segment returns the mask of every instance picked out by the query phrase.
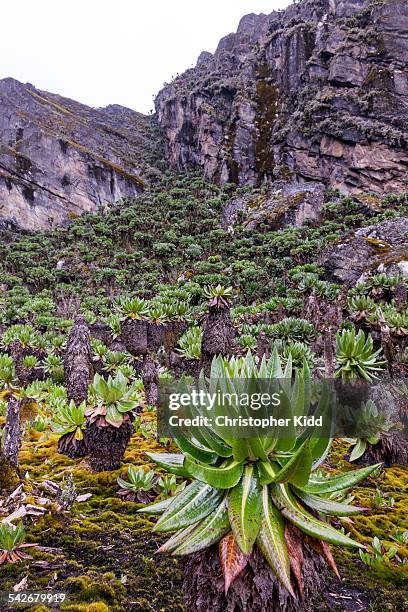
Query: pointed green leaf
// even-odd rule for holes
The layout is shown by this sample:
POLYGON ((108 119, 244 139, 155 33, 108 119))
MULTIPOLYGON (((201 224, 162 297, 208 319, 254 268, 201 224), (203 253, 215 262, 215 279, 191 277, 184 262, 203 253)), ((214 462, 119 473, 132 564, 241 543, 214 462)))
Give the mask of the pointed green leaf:
POLYGON ((312 438, 310 444, 310 448, 313 462, 312 466, 312 470, 314 470, 322 464, 326 458, 330 450, 333 441, 332 438, 312 438))
POLYGON ((251 438, 247 440, 250 452, 250 456, 254 459, 260 459, 264 461, 268 461, 268 455, 265 449, 264 445, 264 441, 259 437, 257 438, 251 438))
POLYGON ((353 506, 348 504, 344 504, 332 501, 326 498, 322 498, 315 495, 309 494, 297 489, 296 488, 295 492, 302 502, 317 512, 331 516, 350 516, 356 514, 360 514, 368 508, 353 506))
POLYGON ((308 484, 305 486, 299 487, 305 492, 315 494, 325 494, 351 488, 353 487, 366 478, 382 465, 381 463, 366 467, 343 474, 322 479, 310 478, 308 484))
POLYGON ((257 474, 254 465, 247 465, 240 481, 228 494, 227 500, 229 517, 233 532, 237 542, 241 550, 244 554, 249 554, 258 535, 262 518, 262 499, 257 474))
POLYGON ((275 482, 279 483, 288 482, 300 487, 306 485, 309 479, 310 473, 311 471, 312 459, 309 447, 310 443, 309 438, 301 444, 297 450, 285 464, 275 477, 275 482))
POLYGON ((209 450, 185 438, 180 437, 173 439, 182 452, 190 456, 194 459, 201 462, 211 464, 217 462, 218 456, 209 450))
POLYGON ((274 462, 268 461, 261 462, 259 461, 256 465, 258 470, 259 482, 261 486, 269 484, 275 481, 276 476, 279 472, 280 466, 274 462))
POLYGON ((219 541, 224 535, 230 531, 230 523, 225 498, 218 507, 208 516, 202 521, 199 524, 196 528, 174 552, 173 554, 179 556, 190 554, 199 551, 212 545, 219 541))
POLYGON ((232 460, 228 460, 220 466, 211 466, 203 464, 186 457, 185 463, 185 467, 191 477, 193 477, 200 481, 204 482, 218 489, 228 489, 234 487, 239 481, 241 477, 243 469, 242 463, 232 460))
MULTIPOLYGON (((137 510, 138 513, 143 513, 151 515, 155 515, 162 514, 169 506, 172 502, 174 498, 170 497, 166 499, 153 504, 149 505, 137 510)), ((118 478, 118 483, 122 486, 120 482, 121 479, 118 478)))
MULTIPOLYGON (((256 430, 257 429, 252 427, 251 438, 247 439, 247 444, 249 452, 249 456, 251 460, 260 459, 264 461, 268 460, 268 455, 265 449, 265 436, 262 436, 261 433, 256 430)), ((257 397, 255 395, 260 393, 260 380, 251 375, 251 378, 246 379, 243 383, 242 391, 251 396, 257 397)), ((244 412, 243 417, 253 417, 252 410, 247 406, 241 409, 241 412, 244 412)), ((252 367, 255 368, 255 361, 252 367)))
POLYGON ((184 477, 190 476, 183 466, 185 458, 183 454, 157 453, 145 452, 145 455, 149 457, 155 463, 167 471, 173 474, 184 477))
POLYGON ((287 419, 290 419, 288 424, 281 433, 279 436, 277 431, 277 442, 274 451, 290 452, 296 444, 296 433, 294 425, 291 399, 289 395, 290 389, 290 381, 281 381, 280 392, 280 399, 279 414, 276 416, 287 419))
POLYGON ((288 591, 289 591, 294 598, 295 596, 290 579, 290 563, 284 533, 284 522, 281 514, 273 504, 269 492, 269 487, 264 485, 262 495, 262 504, 263 516, 260 530, 256 541, 259 548, 264 557, 279 580, 288 591))
POLYGON ((223 493, 212 487, 201 482, 195 481, 174 498, 172 502, 154 527, 154 531, 161 532, 177 530, 197 522, 209 515, 219 503, 222 497, 223 493))
POLYGON ((248 442, 246 439, 236 438, 231 441, 231 445, 233 453, 234 460, 238 462, 242 462, 249 457, 250 451, 248 447, 248 442))
POLYGON ((207 446, 220 457, 228 458, 232 456, 233 452, 230 446, 226 444, 223 440, 208 428, 203 427, 200 431, 202 436, 205 441, 207 446))
POLYGON ((341 532, 335 529, 326 523, 317 519, 303 508, 291 492, 288 485, 282 484, 271 485, 271 493, 274 504, 281 510, 283 516, 302 531, 308 535, 316 538, 336 545, 352 547, 364 548, 364 546, 353 540, 341 532))
POLYGON ((157 550, 157 553, 169 552, 173 552, 179 545, 183 543, 186 539, 197 527, 199 523, 193 523, 193 524, 183 529, 179 530, 157 550))
POLYGON ((367 446, 367 441, 362 439, 359 439, 355 445, 350 455, 350 457, 349 461, 352 462, 360 458, 365 453, 367 446))

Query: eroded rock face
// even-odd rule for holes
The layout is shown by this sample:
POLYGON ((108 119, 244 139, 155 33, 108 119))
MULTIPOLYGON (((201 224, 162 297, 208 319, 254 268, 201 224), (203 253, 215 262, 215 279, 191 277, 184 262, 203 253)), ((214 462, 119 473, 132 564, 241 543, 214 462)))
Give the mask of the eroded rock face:
POLYGON ((99 207, 139 193, 154 170, 151 164, 154 146, 159 142, 155 134, 152 119, 125 108, 113 105, 102 109, 93 109, 62 97, 37 90, 29 84, 24 85, 12 79, 3 79, 0 84, 0 225, 10 225, 29 230, 45 229, 64 223, 86 211, 94 211, 99 207))
POLYGON ((280 179, 299 181, 321 181, 352 195, 367 191, 380 194, 407 190, 408 152, 408 3, 404 0, 304 0, 282 12, 265 15, 249 15, 242 19, 237 32, 222 39, 214 55, 202 53, 196 68, 188 70, 160 92, 156 100, 158 118, 165 134, 168 159, 178 167, 201 166, 208 177, 219 182, 258 183, 280 179))
POLYGON ((324 204, 325 190, 322 183, 310 183, 301 185, 283 184, 278 190, 269 192, 268 196, 260 205, 249 212, 245 225, 250 229, 254 228, 262 222, 266 222, 271 229, 277 229, 289 225, 295 227, 302 227, 306 221, 320 221, 324 204))
POLYGON ((398 218, 375 225, 362 228, 356 231, 355 235, 345 242, 329 248, 322 258, 327 277, 331 280, 352 285, 359 280, 363 281, 368 274, 374 272, 383 273, 404 274, 405 268, 408 262, 408 218, 398 218))
POLYGON ((222 223, 224 228, 233 231, 233 227, 240 214, 243 225, 248 229, 254 229, 264 222, 272 229, 279 229, 286 226, 301 227, 307 222, 311 221, 318 222, 321 218, 325 200, 325 186, 321 183, 308 183, 296 184, 279 181, 274 183, 273 189, 266 189, 255 190, 247 194, 240 194, 228 201, 222 212, 222 223))

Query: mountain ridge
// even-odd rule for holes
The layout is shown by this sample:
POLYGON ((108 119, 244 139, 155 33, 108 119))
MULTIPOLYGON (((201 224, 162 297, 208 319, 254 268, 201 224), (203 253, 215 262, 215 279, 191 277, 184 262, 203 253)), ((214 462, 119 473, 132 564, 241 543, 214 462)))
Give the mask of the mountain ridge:
POLYGON ((250 15, 243 18, 236 33, 222 39, 214 55, 206 54, 196 66, 178 77, 161 91, 156 99, 157 118, 164 132, 168 159, 180 169, 195 165, 200 166, 209 178, 221 183, 231 181, 244 185, 286 178, 303 181, 319 181, 353 195, 366 191, 382 194, 406 189, 408 133, 406 127, 408 116, 408 5, 400 0, 305 0, 270 15, 250 15))
POLYGON ((203 50, 194 66, 164 86, 155 99, 156 113, 150 117, 116 104, 97 109, 7 78, 0 82, 0 225, 31 230, 45 229, 69 223, 71 218, 137 195, 168 167, 183 171, 198 167, 213 182, 274 186, 284 183, 320 183, 354 196, 369 192, 381 196, 389 192, 402 193, 408 189, 408 5, 402 0, 303 0, 279 12, 243 15, 236 32, 222 38, 214 54, 203 50))
POLYGON ((45 229, 68 222, 70 218, 85 212, 90 212, 121 199, 137 195, 158 170, 150 164, 154 150, 160 142, 152 118, 118 105, 111 105, 97 110, 70 99, 37 89, 31 84, 24 84, 10 78, 0 81, 0 107, 2 111, 0 118, 0 222, 4 225, 15 226, 30 230, 45 229))

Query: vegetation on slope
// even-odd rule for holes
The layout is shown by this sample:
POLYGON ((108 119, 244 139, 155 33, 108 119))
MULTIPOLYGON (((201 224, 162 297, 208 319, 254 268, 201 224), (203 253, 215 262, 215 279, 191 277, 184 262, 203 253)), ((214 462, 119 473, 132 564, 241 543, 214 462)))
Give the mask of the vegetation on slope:
MULTIPOLYGON (((182 568, 178 560, 153 554, 165 540, 150 531, 156 521, 135 513, 147 499, 163 500, 179 492, 185 478, 178 476, 174 482, 164 480, 165 474, 144 453, 173 452, 174 448, 168 440, 156 440, 155 410, 139 397, 150 394, 159 377, 195 372, 215 352, 218 339, 209 333, 219 305, 229 332, 225 354, 243 355, 250 349, 261 355, 277 349, 284 364, 291 360, 297 370, 306 362, 319 375, 331 365, 336 376, 384 376, 390 368, 402 375, 408 368, 407 340, 406 281, 400 276, 378 274, 374 269, 355 287, 345 288, 328 280, 318 254, 352 235, 358 227, 408 215, 405 196, 390 196, 373 209, 329 191, 321 220, 274 230, 266 217, 254 230, 247 227, 244 213, 238 213, 235 226, 222 225, 224 207, 240 198, 251 211, 261 208, 267 195, 260 189, 215 186, 196 174, 178 177, 169 173, 149 191, 132 201, 73 221, 69 227, 42 234, 3 234, 0 249, 2 294, 0 298, 0 419, 3 424, 10 401, 21 402, 24 439, 20 453, 20 474, 27 474, 15 505, 7 496, 20 481, 2 469, 0 485, 5 493, 0 518, 9 516, 21 504, 34 511, 24 516, 27 543, 39 544, 27 549, 34 559, 0 566, 0 576, 7 590, 27 576, 29 588, 51 587, 68 592, 71 602, 61 609, 72 610, 182 610, 182 568), (91 473, 87 457, 71 459, 63 455, 73 440, 80 441, 93 417, 104 426, 108 412, 102 378, 109 387, 117 379, 133 405, 110 402, 108 426, 121 425, 128 410, 131 436, 120 469, 91 473), (98 376, 82 410, 69 405, 70 387, 64 383, 64 358, 75 318, 80 311, 91 331, 90 356, 98 376), (128 331, 135 323, 146 332, 145 347, 135 350, 128 331), (126 468, 131 465, 144 470, 146 477, 126 468), (357 351, 356 336, 365 340, 357 351), (384 337, 384 320, 389 334, 384 337)), ((368 549, 364 558, 353 551, 335 551, 335 559, 350 588, 365 594, 374 610, 402 609, 407 552, 404 535, 408 480, 405 467, 387 467, 352 491, 356 505, 370 508, 368 513, 337 524, 368 549), (398 551, 389 561, 385 556, 395 545, 398 551), (381 542, 378 554, 372 540, 376 536, 381 542), (376 587, 376 594, 368 596, 368 589, 376 587), (349 568, 359 568, 359 576, 349 568)), ((327 475, 352 467, 346 459, 350 443, 336 441, 323 467, 327 475)), ((387 429, 380 423, 380 437, 387 429)))

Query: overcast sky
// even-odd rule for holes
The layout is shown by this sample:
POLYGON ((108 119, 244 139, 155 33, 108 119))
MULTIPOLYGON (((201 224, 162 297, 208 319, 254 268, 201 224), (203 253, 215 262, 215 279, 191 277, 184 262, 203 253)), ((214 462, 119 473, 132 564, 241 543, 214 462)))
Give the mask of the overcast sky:
POLYGON ((220 38, 236 29, 241 16, 250 13, 268 13, 291 4, 291 0, 72 0, 65 2, 54 0, 8 0, 1 5, 2 28, 0 38, 0 78, 13 77, 24 82, 29 82, 41 89, 61 94, 92 106, 101 107, 114 102, 146 113, 153 108, 153 97, 166 81, 194 65, 201 50, 214 51, 220 38))

